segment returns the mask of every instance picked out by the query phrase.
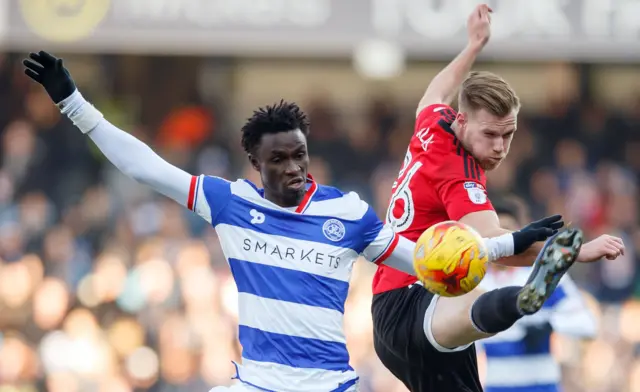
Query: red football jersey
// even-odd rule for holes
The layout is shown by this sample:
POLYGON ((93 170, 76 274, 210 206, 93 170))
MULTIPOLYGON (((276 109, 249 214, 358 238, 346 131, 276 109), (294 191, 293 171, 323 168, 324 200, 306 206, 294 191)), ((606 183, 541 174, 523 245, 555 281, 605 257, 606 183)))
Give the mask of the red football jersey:
MULTIPOLYGON (((423 232, 436 223, 448 220, 458 220, 469 213, 494 209, 487 197, 485 172, 467 151, 463 149, 451 128, 456 115, 455 111, 447 105, 438 104, 425 107, 417 117, 415 129, 402 167, 392 189, 392 194, 386 218, 387 223, 392 224, 398 233, 410 240, 416 241, 423 232)), ((375 294, 407 286, 416 282, 416 278, 387 266, 380 265, 373 280, 373 290, 375 294)))

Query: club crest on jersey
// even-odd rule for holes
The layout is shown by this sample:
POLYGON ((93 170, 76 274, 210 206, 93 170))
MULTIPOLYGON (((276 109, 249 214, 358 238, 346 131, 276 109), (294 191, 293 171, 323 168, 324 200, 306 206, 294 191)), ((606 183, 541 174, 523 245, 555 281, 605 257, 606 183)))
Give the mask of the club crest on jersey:
POLYGON ((469 197, 470 201, 475 204, 485 204, 487 201, 487 196, 485 190, 483 186, 475 182, 471 182, 467 181, 463 185, 467 192, 469 197))
POLYGON ((323 225, 322 229, 324 234, 326 238, 332 241, 337 242, 343 239, 345 235, 346 230, 344 224, 340 221, 336 219, 328 219, 323 225))

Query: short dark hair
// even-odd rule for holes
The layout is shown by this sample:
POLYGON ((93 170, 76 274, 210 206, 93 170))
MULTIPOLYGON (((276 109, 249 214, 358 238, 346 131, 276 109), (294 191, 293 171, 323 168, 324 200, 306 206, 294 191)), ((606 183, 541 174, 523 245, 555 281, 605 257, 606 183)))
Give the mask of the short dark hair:
POLYGON ((241 142, 242 146, 247 153, 254 153, 256 148, 260 143, 263 135, 290 131, 299 129, 306 137, 309 133, 309 128, 310 124, 306 115, 296 103, 281 100, 279 103, 258 108, 242 127, 242 138, 241 142))

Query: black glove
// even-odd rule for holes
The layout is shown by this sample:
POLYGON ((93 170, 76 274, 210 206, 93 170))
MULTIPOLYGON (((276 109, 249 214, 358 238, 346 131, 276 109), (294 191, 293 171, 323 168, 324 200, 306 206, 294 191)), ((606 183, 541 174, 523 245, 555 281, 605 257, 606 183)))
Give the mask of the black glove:
POLYGON ((531 223, 520 230, 513 233, 514 247, 514 254, 519 254, 525 251, 536 242, 540 241, 544 241, 548 238, 556 234, 560 228, 564 226, 561 215, 554 215, 531 223))
POLYGON ((71 95, 76 89, 75 84, 68 71, 63 65, 63 60, 55 57, 47 52, 41 51, 38 53, 29 53, 29 59, 23 60, 23 64, 26 68, 24 71, 26 75, 43 86, 46 91, 53 101, 57 104, 71 95))
POLYGON ((528 325, 525 327, 526 333, 523 339, 523 342, 528 352, 532 353, 540 351, 540 347, 548 343, 550 336, 552 332, 552 326, 547 322, 535 325, 528 325))

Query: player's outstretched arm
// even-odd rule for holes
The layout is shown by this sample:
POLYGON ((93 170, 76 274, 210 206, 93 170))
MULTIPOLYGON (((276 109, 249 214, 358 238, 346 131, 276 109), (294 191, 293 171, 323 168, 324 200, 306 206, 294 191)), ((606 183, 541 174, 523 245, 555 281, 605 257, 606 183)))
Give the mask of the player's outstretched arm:
POLYGON ((490 38, 490 15, 492 11, 485 3, 477 6, 469 17, 467 22, 468 38, 468 44, 457 57, 440 72, 431 82, 419 103, 417 108, 416 117, 427 106, 435 104, 444 104, 451 105, 459 88, 474 64, 477 56, 482 50, 490 38))
MULTIPOLYGON (((495 237, 512 232, 514 241, 514 256, 500 258, 496 262, 500 264, 511 266, 528 266, 532 265, 543 246, 544 241, 564 226, 560 215, 551 216, 532 223, 518 231, 514 232, 500 227, 498 216, 492 209, 467 213, 458 220, 474 228, 484 237, 495 237)), ((576 261, 583 262, 593 262, 605 258, 612 260, 624 253, 625 247, 621 239, 617 237, 608 235, 603 235, 583 245, 576 261)))
MULTIPOLYGON (((135 180, 151 187, 151 188, 185 206, 188 206, 188 197, 193 176, 163 159, 158 155, 146 144, 124 131, 114 126, 103 118, 96 126, 87 133, 92 140, 110 162, 126 175, 135 180)), ((90 105, 77 91, 68 100, 70 105, 90 105)))
POLYGON ((130 177, 149 186, 183 205, 187 205, 192 179, 191 175, 165 161, 148 146, 128 133, 123 131, 106 121, 101 113, 82 97, 69 73, 61 60, 43 51, 29 54, 29 59, 24 60, 25 74, 43 86, 53 101, 60 109, 63 114, 67 115, 80 130, 91 138, 102 152, 117 168, 130 177))
POLYGON ((513 233, 513 252, 511 257, 497 259, 496 262, 501 264, 513 266, 527 266, 532 264, 538 253, 542 248, 543 241, 557 232, 564 224, 560 215, 554 215, 532 223, 516 232, 501 228, 497 214, 492 210, 484 210, 469 213, 461 217, 459 221, 469 225, 477 231, 484 237, 497 237, 507 233, 513 233))

